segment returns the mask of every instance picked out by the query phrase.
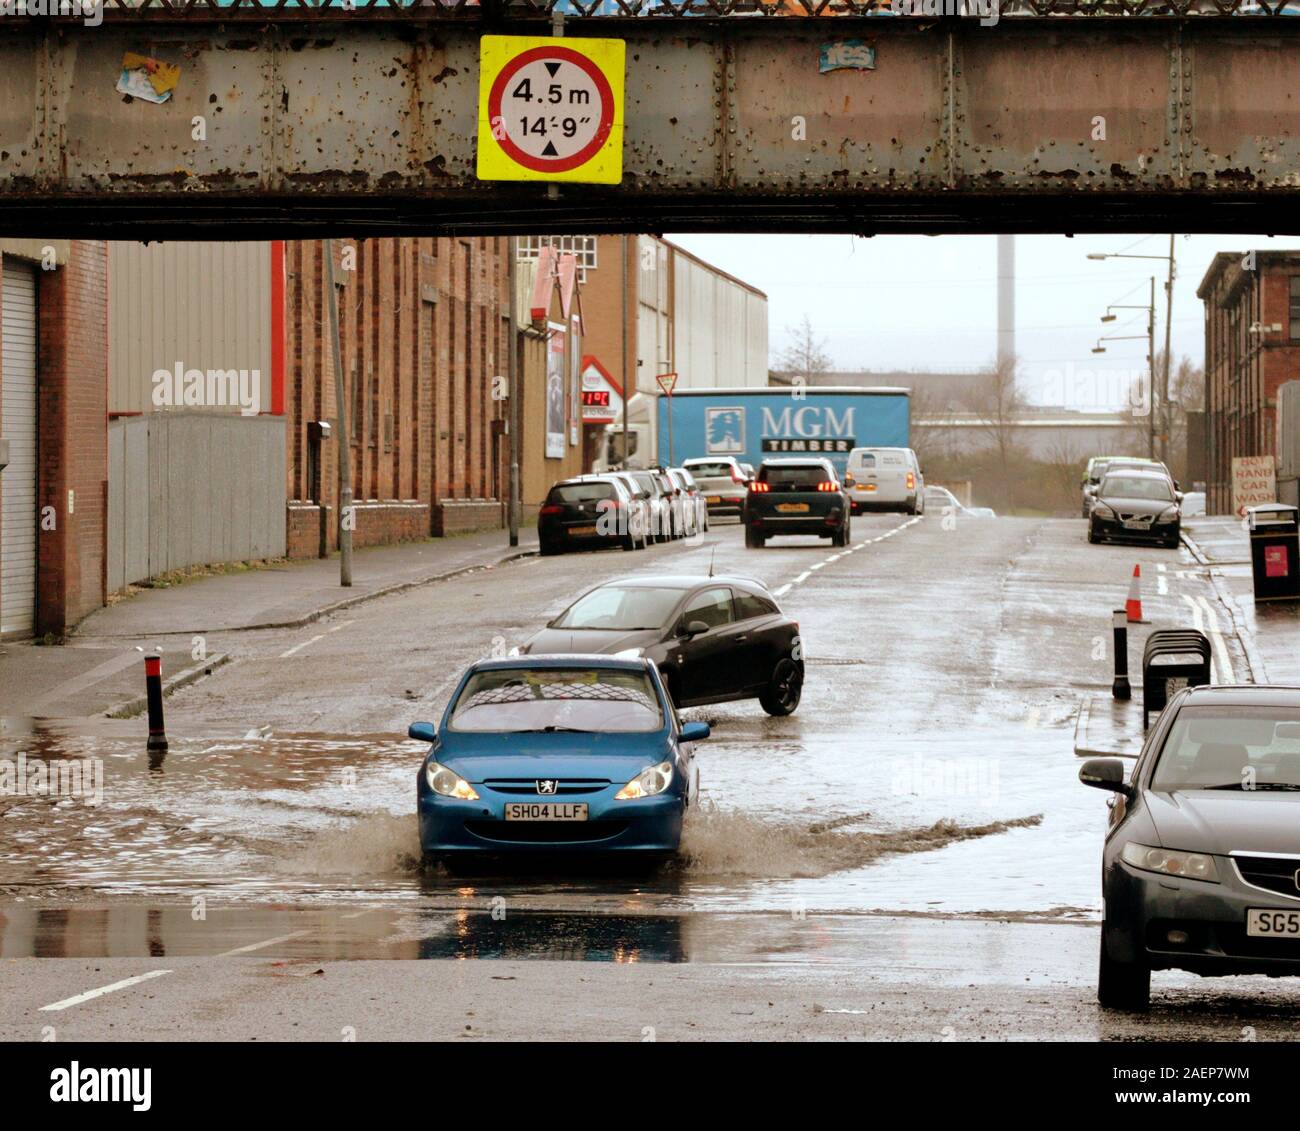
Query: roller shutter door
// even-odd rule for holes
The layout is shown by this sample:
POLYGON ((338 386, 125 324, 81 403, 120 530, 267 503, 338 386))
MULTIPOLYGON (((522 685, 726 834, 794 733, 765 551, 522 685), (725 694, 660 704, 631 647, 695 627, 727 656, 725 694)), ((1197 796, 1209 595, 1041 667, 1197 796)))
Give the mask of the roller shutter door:
POLYGON ((0 475, 0 499, 3 509, 0 518, 0 634, 23 634, 32 632, 36 594, 36 542, 37 520, 36 491, 36 279, 33 267, 5 258, 3 265, 3 283, 0 334, 0 434, 9 444, 9 464, 0 475))

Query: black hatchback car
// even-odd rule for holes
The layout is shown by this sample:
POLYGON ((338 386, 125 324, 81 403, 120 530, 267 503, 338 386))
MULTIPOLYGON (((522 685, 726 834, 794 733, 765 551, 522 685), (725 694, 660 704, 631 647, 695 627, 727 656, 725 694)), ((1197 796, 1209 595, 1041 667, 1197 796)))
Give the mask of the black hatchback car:
POLYGON ((553 555, 572 549, 617 545, 627 550, 637 549, 638 543, 632 515, 633 500, 627 487, 616 477, 597 478, 585 477, 559 482, 552 486, 538 514, 539 549, 542 555, 553 555))
POLYGON ((670 575, 627 578, 607 582, 588 591, 519 648, 522 654, 598 653, 628 658, 650 658, 658 667, 675 704, 681 707, 756 697, 767 713, 778 716, 793 714, 799 703, 805 673, 798 624, 783 614, 771 594, 757 581, 739 577, 670 575))
POLYGON ((1138 1010, 1148 1007, 1151 970, 1177 968, 1208 976, 1236 974, 1300 975, 1300 688, 1249 685, 1196 687, 1177 692, 1160 716, 1130 774, 1118 758, 1091 759, 1082 766, 1079 778, 1086 784, 1113 792, 1102 874, 1104 916, 1101 931, 1098 998, 1105 1007, 1138 1010))
POLYGON ((1096 493, 1090 513, 1088 539, 1092 544, 1107 539, 1151 541, 1168 548, 1177 548, 1180 540, 1180 494, 1164 470, 1145 471, 1133 468, 1106 472, 1096 493))
POLYGON ((851 539, 851 502, 831 463, 823 459, 781 459, 764 461, 755 479, 750 482, 742 513, 746 547, 761 548, 769 537, 781 535, 814 535, 831 538, 835 546, 847 546, 851 539))

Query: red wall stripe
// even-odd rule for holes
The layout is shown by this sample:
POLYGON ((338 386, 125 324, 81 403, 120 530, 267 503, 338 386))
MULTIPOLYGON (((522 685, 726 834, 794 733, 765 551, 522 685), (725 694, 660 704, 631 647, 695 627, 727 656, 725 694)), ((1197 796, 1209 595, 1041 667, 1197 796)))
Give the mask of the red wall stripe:
POLYGON ((271 413, 275 415, 285 415, 286 308, 285 241, 274 239, 271 243, 271 329, 272 337, 271 350, 271 413))

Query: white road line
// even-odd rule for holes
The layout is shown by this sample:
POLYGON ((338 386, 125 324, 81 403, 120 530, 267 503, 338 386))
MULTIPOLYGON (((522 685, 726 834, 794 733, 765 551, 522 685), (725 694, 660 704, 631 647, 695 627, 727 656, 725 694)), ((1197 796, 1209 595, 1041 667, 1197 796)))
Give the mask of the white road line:
POLYGON ((827 563, 826 561, 822 561, 814 564, 810 567, 810 570, 813 571, 819 570, 824 567, 827 563))
POLYGON ((240 947, 220 953, 216 957, 221 958, 254 951, 309 934, 309 931, 303 930, 240 947))
POLYGON ((322 639, 327 635, 339 630, 354 622, 350 620, 333 626, 324 633, 319 634, 290 648, 281 654, 279 658, 288 658, 301 650, 322 639))
POLYGON ((1163 563, 1157 563, 1157 570, 1162 573, 1166 571, 1166 565, 1163 563))
POLYGON ((794 578, 792 584, 800 584, 810 576, 810 571, 805 571, 794 578))
POLYGON ((778 597, 783 597, 792 587, 792 583, 787 583, 775 589, 774 594, 778 597))
POLYGON ((63 1000, 40 1007, 41 1012, 59 1011, 129 987, 174 972, 169 969, 160 969, 119 981, 106 986, 91 990, 63 1000))
POLYGON ((324 638, 326 634, 322 633, 315 636, 288 649, 281 654, 279 658, 287 658, 293 655, 302 649, 324 638))
POLYGON ((1221 632, 1217 614, 1206 597, 1202 596, 1198 598, 1203 607, 1206 614, 1212 648, 1216 653, 1220 675, 1225 676, 1228 683, 1237 683, 1237 678, 1225 641, 1221 632))
MULTIPOLYGON (((1182 597, 1192 611, 1193 625, 1197 630, 1205 631, 1205 620, 1202 608, 1191 595, 1183 593, 1182 597)), ((1211 639, 1211 683, 1221 683, 1216 656, 1213 646, 1213 642, 1211 639)))
POLYGON ((1167 577, 1162 573, 1157 575, 1157 595, 1167 595, 1169 591, 1167 577))

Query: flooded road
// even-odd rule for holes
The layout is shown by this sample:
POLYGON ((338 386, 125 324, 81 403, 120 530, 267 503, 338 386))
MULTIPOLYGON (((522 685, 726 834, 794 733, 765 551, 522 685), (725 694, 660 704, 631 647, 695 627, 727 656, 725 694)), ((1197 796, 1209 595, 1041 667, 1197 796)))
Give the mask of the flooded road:
MULTIPOLYGON (((847 1036, 862 1030, 936 1040, 935 1028, 994 1037, 1143 1035, 1098 1014, 1094 985, 1104 798, 1080 786, 1072 739, 1080 698, 1110 686, 1109 615, 1137 550, 1083 545, 1078 523, 999 520, 958 526, 882 515, 858 520, 848 552, 803 539, 747 553, 735 527, 720 526, 695 545, 531 561, 351 608, 337 625, 235 634, 208 643, 233 655, 230 664, 166 701, 170 749, 161 761, 145 754, 142 719, 5 720, 0 730, 0 767, 21 757, 51 768, 88 759, 102 771, 102 798, 0 797, 0 953, 15 976, 0 1032, 23 1036, 49 1011, 73 1018, 80 1036, 110 1035, 116 999, 147 1003, 133 1033, 179 1036, 196 1008, 221 1032, 303 1035, 356 1012, 330 1003, 367 995, 386 1003, 376 1036, 488 1035, 587 1036, 598 1019, 628 1033, 669 1023, 677 1036, 847 1036), (748 701, 684 711, 714 728, 698 748, 702 803, 688 816, 679 859, 648 872, 571 861, 451 873, 419 864, 413 787, 426 748, 404 737, 410 721, 436 720, 465 664, 521 641, 586 585, 628 573, 703 571, 759 575, 799 624, 809 672, 798 713, 775 719, 748 701), (547 1014, 538 968, 563 969, 568 995, 606 994, 584 1014, 547 1014), (436 1023, 413 1008, 393 960, 433 960, 414 997, 437 996, 436 1023), (652 1021, 633 984, 576 971, 660 969, 652 1021), (266 1014, 260 980, 313 1003, 266 1014), (917 1029, 917 1010, 935 1010, 936 1025, 917 1029)), ((1260 978, 1231 979, 1230 992, 1182 974, 1159 974, 1155 998, 1172 1034, 1230 1039, 1239 1025, 1281 1032, 1296 988, 1260 978)), ((1187 593, 1209 591, 1204 579, 1173 571, 1148 602, 1154 615, 1176 618, 1187 593)), ((1222 664, 1245 666, 1225 635, 1222 664)))
POLYGON ((509 566, 512 620, 503 623, 492 579, 473 576, 350 610, 346 630, 298 647, 308 633, 247 634, 234 664, 167 701, 171 748, 160 766, 143 752, 139 721, 10 722, 0 733, 0 758, 100 759, 105 779, 101 804, 23 796, 0 801, 0 894, 23 901, 194 897, 222 903, 395 904, 453 909, 468 905, 458 878, 418 866, 413 788, 424 747, 403 737, 407 722, 437 718, 464 663, 520 639, 574 596, 573 562, 581 562, 588 583, 624 573, 705 568, 760 574, 800 623, 809 663, 803 703, 791 718, 769 718, 751 701, 685 711, 715 728, 700 752, 702 804, 687 820, 681 860, 652 876, 500 875, 489 880, 491 893, 531 910, 938 912, 1094 919, 1098 911, 1097 865, 1104 811, 1099 797, 1079 787, 1071 740, 1080 687, 1105 686, 1109 664, 1091 655, 1109 595, 1096 580, 1061 575, 1061 555, 1078 552, 1075 524, 1000 520, 957 527, 889 515, 858 518, 853 549, 839 554, 813 539, 794 539, 757 554, 742 547, 738 527, 720 525, 696 546, 664 547, 648 555, 601 554, 509 566), (343 716, 352 724, 319 730, 319 723, 343 716))

